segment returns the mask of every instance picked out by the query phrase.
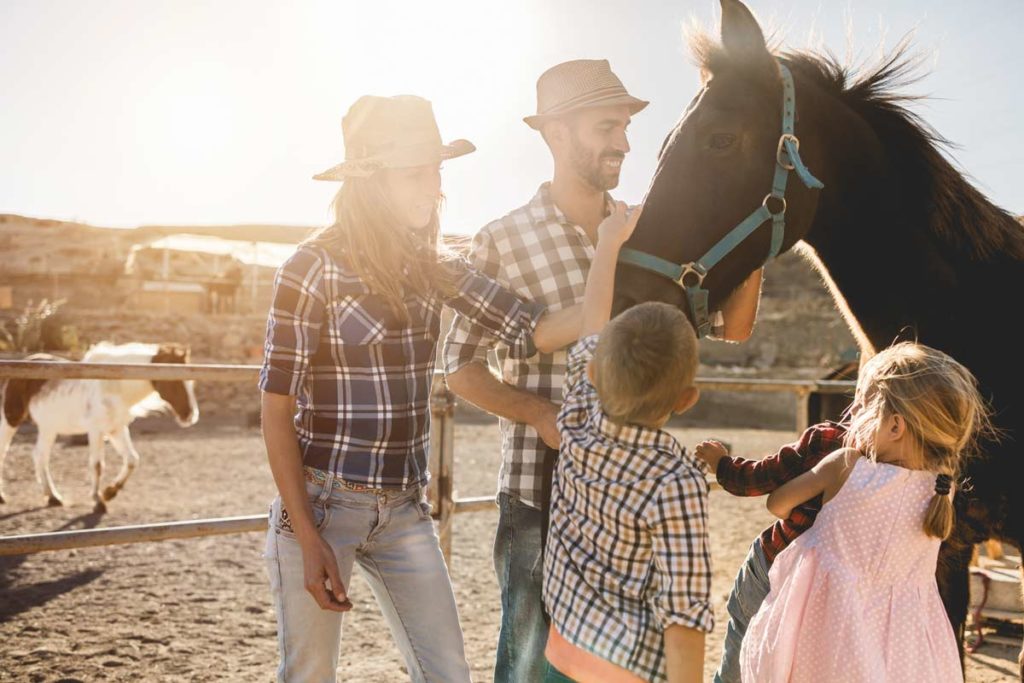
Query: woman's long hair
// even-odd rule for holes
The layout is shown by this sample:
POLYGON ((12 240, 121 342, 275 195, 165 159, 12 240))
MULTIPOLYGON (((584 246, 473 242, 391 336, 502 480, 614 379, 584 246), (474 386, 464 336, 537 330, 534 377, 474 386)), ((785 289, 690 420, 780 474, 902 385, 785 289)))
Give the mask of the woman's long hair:
POLYGON ((450 257, 440 244, 439 204, 434 210, 428 225, 420 229, 413 229, 403 225, 394 212, 383 181, 383 173, 379 172, 367 178, 355 177, 345 181, 333 200, 334 223, 313 234, 305 243, 319 246, 356 273, 372 292, 383 297, 400 320, 407 323, 408 313, 404 299, 411 294, 428 297, 436 293, 446 298, 455 292, 455 277, 453 271, 445 266, 450 257))

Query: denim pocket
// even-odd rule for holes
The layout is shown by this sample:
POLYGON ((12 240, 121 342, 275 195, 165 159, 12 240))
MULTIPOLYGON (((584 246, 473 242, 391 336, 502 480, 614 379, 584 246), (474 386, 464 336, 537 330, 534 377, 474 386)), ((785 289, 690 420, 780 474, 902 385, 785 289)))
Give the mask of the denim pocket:
MULTIPOLYGON (((284 506, 279 495, 271 504, 269 516, 269 522, 276 532, 290 537, 294 537, 294 530, 287 510, 284 506)), ((313 504, 312 511, 315 526, 317 531, 321 531, 327 524, 329 517, 329 512, 325 506, 313 504)))
POLYGON ((421 499, 417 505, 420 519, 425 521, 433 519, 433 506, 426 499, 421 499))

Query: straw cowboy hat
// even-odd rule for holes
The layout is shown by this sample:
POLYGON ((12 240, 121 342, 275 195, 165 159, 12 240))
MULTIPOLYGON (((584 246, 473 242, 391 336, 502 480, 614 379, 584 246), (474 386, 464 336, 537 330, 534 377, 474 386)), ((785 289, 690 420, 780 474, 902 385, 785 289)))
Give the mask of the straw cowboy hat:
POLYGON ((443 145, 430 101, 416 96, 406 95, 383 97, 366 95, 360 98, 352 105, 341 122, 345 149, 345 161, 314 176, 315 180, 342 181, 351 177, 366 177, 383 168, 404 168, 435 163, 465 155, 476 150, 472 143, 461 139, 443 145))
POLYGON ((537 130, 548 120, 582 108, 602 106, 627 106, 632 114, 636 114, 650 103, 631 96, 618 78, 611 70, 607 60, 575 60, 559 64, 545 71, 537 81, 537 114, 522 119, 531 127, 537 130))

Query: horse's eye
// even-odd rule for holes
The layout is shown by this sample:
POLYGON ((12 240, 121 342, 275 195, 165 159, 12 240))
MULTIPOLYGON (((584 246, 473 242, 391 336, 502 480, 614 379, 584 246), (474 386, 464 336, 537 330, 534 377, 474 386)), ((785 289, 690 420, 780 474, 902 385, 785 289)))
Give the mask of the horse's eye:
POLYGON ((709 142, 709 148, 713 150, 726 150, 734 144, 736 137, 735 135, 727 133, 716 133, 711 136, 709 142))

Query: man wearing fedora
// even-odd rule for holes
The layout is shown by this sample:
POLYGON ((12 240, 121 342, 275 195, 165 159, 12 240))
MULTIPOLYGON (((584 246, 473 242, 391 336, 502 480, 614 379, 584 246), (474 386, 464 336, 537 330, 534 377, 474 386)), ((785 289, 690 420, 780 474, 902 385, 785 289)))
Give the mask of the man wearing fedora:
MULTIPOLYGON (((629 94, 606 60, 575 60, 556 65, 541 75, 537 83, 537 113, 523 120, 540 133, 554 157, 554 177, 542 184, 530 202, 482 228, 474 237, 471 259, 476 267, 523 298, 539 302, 556 312, 581 300, 597 237, 597 227, 608 213, 609 191, 617 187, 622 163, 630 148, 626 133, 632 117, 649 104, 629 94)), ((445 372, 452 391, 499 418, 502 448, 498 503, 500 513, 494 548, 494 563, 501 592, 502 615, 495 672, 495 683, 522 683, 542 680, 547 629, 542 602, 542 556, 553 466, 558 453, 559 435, 555 424, 566 365, 566 350, 536 354, 528 359, 513 358, 495 336, 458 314, 444 345, 445 372), (492 375, 487 365, 489 351, 495 351, 501 378, 492 375)), ((730 314, 736 295, 729 302, 727 338, 746 338, 752 329, 759 287, 743 287, 744 316, 730 314)))

